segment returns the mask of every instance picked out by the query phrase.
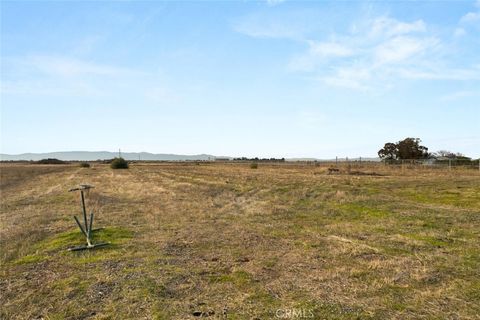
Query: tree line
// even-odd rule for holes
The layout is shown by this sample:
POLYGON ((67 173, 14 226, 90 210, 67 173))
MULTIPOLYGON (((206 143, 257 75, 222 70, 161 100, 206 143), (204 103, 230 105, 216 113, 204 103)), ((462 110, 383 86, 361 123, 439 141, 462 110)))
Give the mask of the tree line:
POLYGON ((458 160, 469 161, 472 159, 460 153, 456 153, 446 150, 442 150, 432 153, 428 152, 428 147, 421 145, 422 139, 409 137, 395 143, 389 142, 385 143, 384 147, 378 151, 378 156, 384 160, 395 160, 418 159, 435 159, 458 160))
POLYGON ((285 158, 259 158, 257 157, 253 158, 243 157, 239 157, 237 158, 233 158, 234 161, 247 161, 266 162, 285 162, 285 158))

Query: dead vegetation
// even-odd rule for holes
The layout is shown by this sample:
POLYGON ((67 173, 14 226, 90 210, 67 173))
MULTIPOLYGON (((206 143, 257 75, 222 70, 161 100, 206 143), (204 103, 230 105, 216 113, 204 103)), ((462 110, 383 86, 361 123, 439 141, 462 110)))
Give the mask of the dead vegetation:
POLYGON ((317 166, 262 163, 257 170, 251 170, 249 164, 138 164, 131 165, 130 170, 112 170, 106 165, 96 165, 90 171, 75 166, 1 165, 1 319, 187 319, 191 318, 264 319, 274 318, 277 309, 311 310, 317 319, 455 318, 472 320, 480 314, 480 233, 480 174, 476 171, 391 168, 378 165, 348 167, 339 165, 339 171, 329 174, 328 166, 317 166), (99 241, 111 241, 113 246, 89 252, 66 252, 67 247, 81 243, 82 237, 71 216, 78 213, 78 199, 67 189, 81 183, 96 185, 88 197, 87 206, 96 212, 96 226, 107 226, 97 237, 99 241))

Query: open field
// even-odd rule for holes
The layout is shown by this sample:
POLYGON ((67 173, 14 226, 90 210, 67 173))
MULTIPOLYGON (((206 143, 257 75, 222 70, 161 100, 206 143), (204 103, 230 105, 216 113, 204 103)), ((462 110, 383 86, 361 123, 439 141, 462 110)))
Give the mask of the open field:
POLYGON ((434 170, 384 167, 380 165, 365 166, 328 174, 326 166, 280 165, 259 164, 258 169, 251 169, 249 164, 216 164, 175 163, 169 164, 133 164, 129 170, 113 170, 97 163, 93 167, 1 164, 1 246, 0 319, 189 319, 201 317, 235 319, 267 319, 289 315, 289 311, 303 312, 304 318, 327 319, 477 319, 480 312, 480 174, 478 170, 434 170), (95 233, 94 241, 110 240, 112 246, 88 252, 66 252, 67 247, 82 244, 82 237, 72 218, 73 214, 80 215, 78 194, 68 193, 68 188, 87 182, 96 186, 87 196, 87 208, 93 208, 97 215, 94 225, 107 227, 95 233))

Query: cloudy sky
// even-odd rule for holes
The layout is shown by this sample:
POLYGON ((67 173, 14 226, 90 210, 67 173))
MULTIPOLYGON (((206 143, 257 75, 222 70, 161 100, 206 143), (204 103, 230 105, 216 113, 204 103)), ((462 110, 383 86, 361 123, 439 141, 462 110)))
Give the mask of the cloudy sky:
POLYGON ((320 158, 374 156, 383 143, 418 136, 431 151, 446 149, 480 158, 480 1, 309 2, 277 1, 249 2, 131 2, 1 1, 1 153, 11 153, 79 150, 139 151, 187 154, 208 153, 218 155, 276 157, 316 157, 320 158))

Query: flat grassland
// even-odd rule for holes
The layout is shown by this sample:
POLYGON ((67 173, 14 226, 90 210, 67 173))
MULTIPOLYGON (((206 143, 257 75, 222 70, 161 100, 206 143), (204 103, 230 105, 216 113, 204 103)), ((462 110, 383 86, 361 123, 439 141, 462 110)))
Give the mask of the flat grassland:
POLYGON ((342 319, 477 319, 480 314, 480 173, 475 170, 431 170, 419 168, 393 168, 376 165, 351 168, 341 167, 339 172, 328 174, 327 166, 259 164, 258 169, 252 169, 249 164, 205 163, 169 163, 145 164, 137 163, 127 170, 112 170, 106 165, 95 164, 90 168, 81 168, 75 165, 39 165, 1 164, 1 228, 0 319, 192 319, 196 318, 255 319, 289 318, 342 319), (96 212, 94 227, 106 227, 94 233, 94 242, 109 241, 111 246, 90 251, 68 252, 67 247, 83 244, 83 239, 72 217, 81 213, 78 193, 67 193, 68 188, 87 182, 95 186, 87 195, 87 206, 96 212))

